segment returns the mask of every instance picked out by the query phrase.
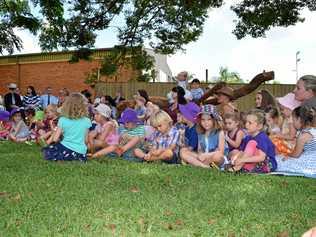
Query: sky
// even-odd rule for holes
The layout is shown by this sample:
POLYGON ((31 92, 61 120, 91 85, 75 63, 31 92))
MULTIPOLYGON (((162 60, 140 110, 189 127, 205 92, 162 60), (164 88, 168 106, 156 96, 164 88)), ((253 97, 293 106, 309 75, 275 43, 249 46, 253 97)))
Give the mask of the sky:
MULTIPOLYGON (((275 70, 275 80, 283 83, 287 83, 291 84, 296 82, 295 61, 296 63, 296 52, 299 51, 298 75, 312 74, 316 75, 315 57, 316 53, 316 34, 315 30, 316 20, 316 14, 312 13, 307 10, 302 13, 306 19, 304 23, 300 23, 286 28, 276 27, 268 31, 265 38, 255 38, 247 37, 239 40, 231 33, 234 28, 235 13, 230 10, 230 6, 227 4, 218 9, 212 9, 204 26, 204 31, 201 37, 196 41, 185 46, 185 52, 179 52, 174 55, 168 56, 168 63, 174 76, 181 71, 185 70, 201 80, 205 80, 205 70, 208 69, 209 73, 209 80, 219 75, 219 71, 220 67, 228 67, 229 71, 237 72, 245 80, 250 80, 257 74, 263 71, 275 70)), ((115 35, 117 29, 112 28, 102 32, 98 35, 95 46, 98 48, 112 47, 118 43, 115 35)), ((17 33, 22 39, 24 43, 24 49, 19 53, 33 53, 42 51, 38 45, 38 40, 31 35, 26 31, 18 31, 17 33)))

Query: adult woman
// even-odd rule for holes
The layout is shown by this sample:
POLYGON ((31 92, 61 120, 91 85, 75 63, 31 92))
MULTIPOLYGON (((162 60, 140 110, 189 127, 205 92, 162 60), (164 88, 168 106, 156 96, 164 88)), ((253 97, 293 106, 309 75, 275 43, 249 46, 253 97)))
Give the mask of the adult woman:
POLYGON ((219 112, 222 117, 226 114, 237 112, 238 110, 237 106, 232 102, 233 98, 233 90, 231 87, 225 86, 216 92, 216 94, 217 100, 219 104, 217 107, 217 108, 219 112))
POLYGON ((264 89, 263 89, 259 91, 258 91, 255 98, 256 106, 257 109, 260 109, 264 111, 269 107, 269 108, 274 107, 272 108, 277 108, 277 104, 274 97, 273 96, 270 92, 264 89))
POLYGON ((38 110, 40 109, 40 105, 41 101, 40 96, 38 96, 33 86, 28 86, 27 89, 26 95, 24 95, 23 100, 23 106, 26 108, 32 108, 36 110, 38 110))
POLYGON ((302 106, 314 107, 315 109, 316 105, 316 76, 310 75, 307 75, 303 76, 299 79, 293 92, 294 92, 295 96, 295 99, 302 102, 302 106))

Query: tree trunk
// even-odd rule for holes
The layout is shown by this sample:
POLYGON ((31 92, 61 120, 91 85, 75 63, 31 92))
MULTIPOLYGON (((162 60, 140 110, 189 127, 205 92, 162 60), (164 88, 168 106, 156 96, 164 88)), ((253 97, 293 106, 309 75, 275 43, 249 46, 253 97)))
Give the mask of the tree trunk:
MULTIPOLYGON (((272 71, 268 72, 264 72, 257 75, 247 84, 239 88, 234 90, 233 96, 233 100, 235 100, 239 98, 247 95, 253 92, 254 91, 263 83, 274 79, 274 73, 275 72, 272 71)), ((219 82, 214 85, 214 87, 207 91, 202 98, 201 98, 199 102, 205 104, 214 104, 214 105, 218 104, 217 99, 218 98, 213 98, 207 99, 211 96, 215 94, 215 92, 227 84, 224 82, 219 82)))

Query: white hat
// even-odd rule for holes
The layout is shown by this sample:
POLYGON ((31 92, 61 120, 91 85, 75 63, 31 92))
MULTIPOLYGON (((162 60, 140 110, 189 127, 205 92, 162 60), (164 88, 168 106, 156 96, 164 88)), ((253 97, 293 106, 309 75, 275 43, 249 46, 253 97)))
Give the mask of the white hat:
POLYGON ((16 89, 17 87, 18 86, 14 83, 10 83, 8 86, 9 89, 16 89))
POLYGON ((95 109, 98 113, 107 118, 110 118, 111 116, 111 112, 112 114, 111 108, 107 105, 103 104, 99 104, 95 109))

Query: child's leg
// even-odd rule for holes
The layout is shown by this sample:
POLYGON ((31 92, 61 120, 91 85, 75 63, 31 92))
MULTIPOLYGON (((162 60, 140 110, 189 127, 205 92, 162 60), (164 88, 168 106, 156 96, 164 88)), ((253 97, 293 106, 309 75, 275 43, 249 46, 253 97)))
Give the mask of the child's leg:
POLYGON ((115 151, 117 147, 118 146, 113 145, 109 145, 111 146, 108 146, 102 149, 95 153, 90 157, 95 158, 102 156, 103 156, 115 151))
POLYGON ((182 148, 180 151, 180 158, 186 162, 192 165, 205 168, 210 168, 209 166, 204 164, 204 163, 199 160, 198 159, 198 154, 196 152, 192 152, 190 149, 186 148, 182 148))
POLYGON ((137 145, 140 141, 140 138, 138 137, 134 137, 130 139, 124 146, 120 147, 121 148, 121 152, 123 153, 137 145))
MULTIPOLYGON (((238 159, 240 159, 242 160, 247 157, 247 158, 252 156, 256 155, 257 151, 258 151, 257 146, 257 142, 253 140, 252 140, 248 142, 245 148, 244 152, 240 153, 238 159)), ((256 165, 256 163, 243 163, 239 165, 234 165, 234 170, 237 171, 241 169, 241 168, 245 168, 247 170, 252 170, 256 165)))
POLYGON ((16 142, 17 140, 17 138, 11 134, 8 135, 9 140, 12 140, 10 141, 16 142))
POLYGON ((138 148, 136 148, 136 150, 135 148, 133 152, 136 157, 142 159, 145 157, 146 153, 140 149, 138 148))
POLYGON ((222 153, 218 151, 216 151, 214 152, 201 154, 200 156, 204 157, 203 162, 202 160, 203 164, 210 166, 209 165, 213 163, 218 166, 222 165, 222 164, 224 161, 224 157, 222 153))

